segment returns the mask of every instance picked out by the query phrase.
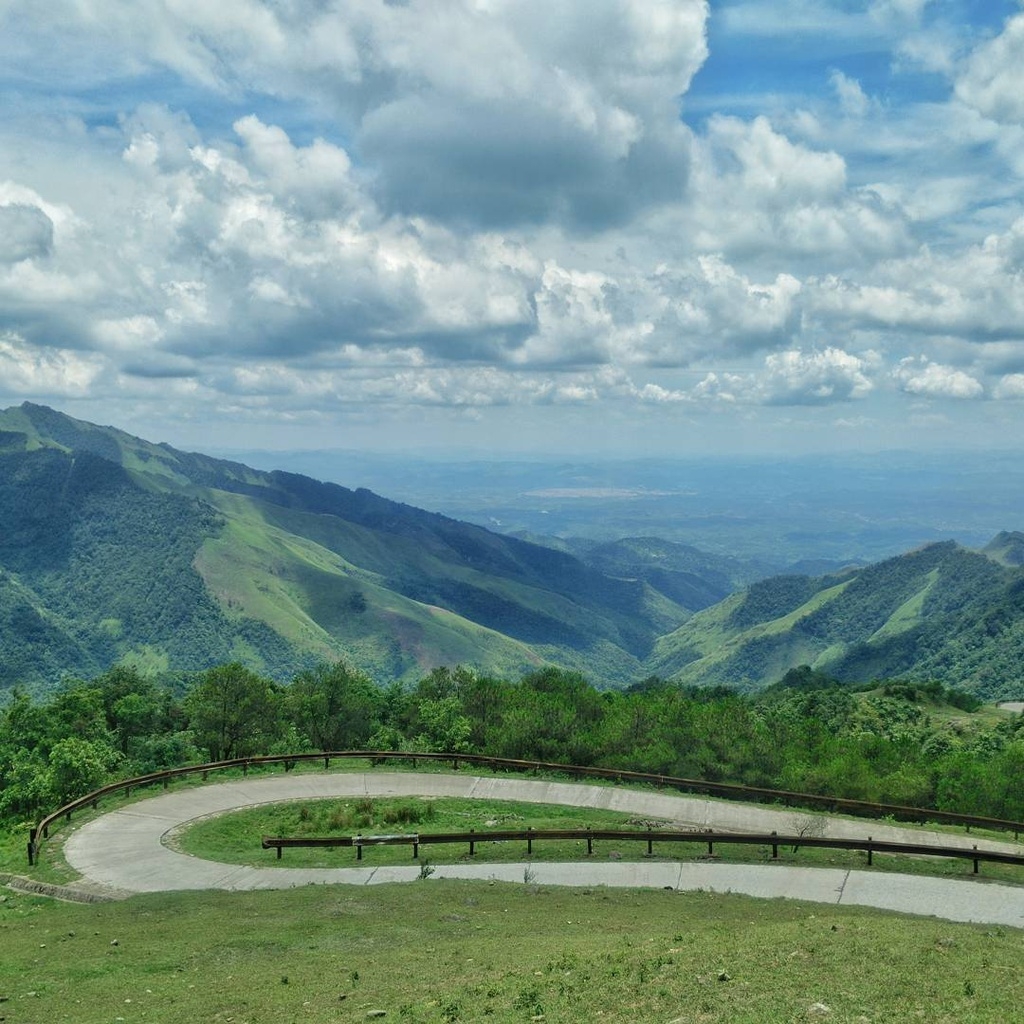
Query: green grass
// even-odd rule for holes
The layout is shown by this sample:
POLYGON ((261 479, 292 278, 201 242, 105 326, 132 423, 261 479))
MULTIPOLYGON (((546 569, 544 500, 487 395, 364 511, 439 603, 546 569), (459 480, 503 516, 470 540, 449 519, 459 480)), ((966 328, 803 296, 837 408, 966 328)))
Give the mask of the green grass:
MULTIPOLYGON (((591 828, 614 829, 645 827, 648 823, 626 813, 556 805, 459 798, 381 798, 352 798, 268 804, 200 820, 174 837, 173 847, 190 855, 227 863, 266 866, 276 864, 276 851, 260 848, 262 835, 304 837, 431 833, 501 830, 591 828)), ((339 867, 355 864, 356 852, 350 848, 300 849, 283 850, 282 867, 339 867)), ((482 842, 477 845, 474 860, 492 862, 517 862, 526 858, 526 842, 482 842)), ((586 854, 586 841, 536 841, 533 860, 552 861, 576 859, 586 854)), ((455 863, 469 860, 468 844, 422 846, 419 858, 435 863, 455 863)), ((366 864, 410 864, 411 846, 376 846, 364 852, 366 864)), ((643 844, 627 843, 620 853, 640 853, 643 844)), ((604 842, 605 858, 614 845, 604 842)))
POLYGON ((123 903, 76 907, 13 894, 0 899, 0 1015, 17 1022, 70 1020, 82 1024, 130 1021, 277 1024, 365 1021, 372 1010, 386 1011, 386 1021, 446 1024, 457 1021, 545 1022, 715 1022, 772 1024, 825 1019, 834 1022, 1001 1022, 1017 1019, 1024 990, 1021 971, 1024 934, 1012 929, 958 925, 862 910, 700 893, 550 889, 536 886, 429 879, 401 886, 311 887, 281 892, 173 894, 137 897, 123 903))

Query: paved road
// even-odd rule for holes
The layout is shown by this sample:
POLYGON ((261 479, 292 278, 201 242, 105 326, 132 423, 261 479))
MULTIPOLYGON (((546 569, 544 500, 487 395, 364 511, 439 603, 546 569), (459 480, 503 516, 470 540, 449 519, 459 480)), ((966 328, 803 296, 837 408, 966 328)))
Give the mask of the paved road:
MULTIPOLYGON (((291 773, 183 789, 143 800, 104 815, 78 828, 65 843, 65 858, 83 877, 75 886, 81 890, 127 896, 139 892, 209 889, 278 889, 310 884, 374 884, 418 878, 417 867, 302 869, 272 866, 260 868, 220 864, 178 853, 166 846, 166 838, 192 820, 245 806, 286 800, 360 796, 455 796, 588 806, 724 830, 793 832, 807 816, 796 812, 660 793, 532 780, 406 773, 326 774, 291 773)), ((949 919, 1024 927, 1024 887, 875 872, 766 865, 645 862, 529 863, 536 884, 643 887, 736 892, 761 897, 790 897, 826 903, 860 905, 949 919)), ((830 819, 827 835, 926 842, 973 845, 973 837, 903 829, 882 823, 830 819)), ((480 878, 522 882, 527 864, 436 865, 434 878, 480 878)), ((1012 844, 978 842, 979 847, 1019 849, 1012 844)))

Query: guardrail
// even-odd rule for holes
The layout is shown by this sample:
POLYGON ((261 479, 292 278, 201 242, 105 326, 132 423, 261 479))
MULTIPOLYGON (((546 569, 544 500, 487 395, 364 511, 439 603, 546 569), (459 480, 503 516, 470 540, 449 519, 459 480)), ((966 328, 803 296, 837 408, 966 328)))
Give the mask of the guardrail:
POLYGON ((742 833, 688 830, 684 831, 654 830, 574 829, 539 830, 528 828, 524 830, 469 831, 456 833, 369 835, 322 837, 261 837, 262 849, 275 849, 279 861, 285 848, 354 847, 361 861, 364 847, 386 845, 411 845, 413 859, 418 858, 420 846, 440 844, 468 844, 470 856, 474 856, 477 843, 525 841, 527 855, 532 855, 534 842, 540 840, 564 840, 587 841, 587 856, 592 855, 594 841, 646 841, 648 856, 653 856, 653 843, 706 843, 708 855, 713 856, 715 843, 772 846, 772 859, 778 859, 779 845, 858 851, 867 852, 867 865, 872 866, 874 853, 885 853, 973 860, 973 873, 978 874, 980 861, 1024 865, 1024 855, 959 847, 874 840, 871 836, 864 840, 767 833, 742 833))
POLYGON ((392 761, 451 763, 454 771, 462 764, 495 770, 568 775, 577 779, 593 779, 668 788, 683 792, 754 802, 767 802, 873 818, 891 817, 899 820, 959 825, 966 828, 977 827, 1013 833, 1016 840, 1024 830, 1024 823, 990 817, 832 797, 823 795, 682 778, 643 772, 492 757, 488 755, 361 750, 257 756, 233 759, 165 770, 111 783, 64 805, 43 818, 31 830, 28 845, 29 865, 37 861, 42 841, 49 839, 49 829, 62 819, 70 821, 73 813, 87 807, 97 808, 103 798, 122 793, 129 796, 133 789, 160 784, 166 789, 174 779, 200 774, 204 779, 212 772, 240 769, 246 774, 250 768, 281 764, 287 772, 300 763, 322 761, 327 771, 332 760, 362 759, 377 764, 392 761))

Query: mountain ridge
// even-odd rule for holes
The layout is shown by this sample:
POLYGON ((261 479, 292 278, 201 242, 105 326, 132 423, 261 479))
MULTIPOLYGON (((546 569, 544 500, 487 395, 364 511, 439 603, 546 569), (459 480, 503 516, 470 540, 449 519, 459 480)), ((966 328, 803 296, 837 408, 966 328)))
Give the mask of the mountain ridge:
MULTIPOLYGON (((145 661, 149 655, 164 669, 181 663, 166 652, 171 640, 152 623, 140 636, 127 631, 123 615, 102 615, 101 601, 119 602, 97 582, 119 556, 144 559, 146 543, 127 539, 138 524, 111 521, 103 549, 98 508, 105 500, 126 503, 153 523, 151 546, 159 549, 162 529, 180 535, 187 524, 192 558, 173 573, 149 571, 166 589, 179 579, 200 609, 208 631, 227 633, 211 648, 282 676, 289 651, 297 665, 314 657, 346 657, 379 679, 412 677, 439 664, 461 661, 487 671, 519 671, 551 661, 570 667, 596 666, 611 682, 631 680, 659 634, 688 613, 641 581, 606 576, 565 552, 554 551, 376 495, 280 471, 267 472, 136 438, 118 429, 85 423, 43 406, 27 404, 0 412, 0 451, 5 477, 0 489, 1 563, 35 599, 27 605, 91 654, 73 659, 85 672, 113 656, 145 661), (51 577, 56 563, 72 573, 71 590, 84 585, 88 615, 75 617, 51 577), (81 493, 67 486, 89 480, 81 493)), ((122 588, 139 600, 138 585, 122 588)), ((202 661, 197 649, 185 668, 202 661)))

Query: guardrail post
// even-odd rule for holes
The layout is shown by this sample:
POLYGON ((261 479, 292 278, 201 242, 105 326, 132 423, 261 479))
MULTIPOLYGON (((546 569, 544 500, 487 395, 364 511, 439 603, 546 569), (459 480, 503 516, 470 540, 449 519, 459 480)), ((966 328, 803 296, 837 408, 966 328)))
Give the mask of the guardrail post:
MULTIPOLYGON (((979 860, 976 856, 973 860, 973 873, 978 875, 979 871, 979 860)), ((977 852, 977 845, 972 846, 974 851, 977 852)))
POLYGON ((169 788, 169 779, 165 776, 162 781, 163 783, 163 789, 166 790, 169 788))
MULTIPOLYGON (((356 842, 357 856, 357 860, 360 861, 362 860, 363 851, 361 843, 356 842)), ((356 839, 362 838, 357 836, 356 839)))
MULTIPOLYGON (((475 841, 473 838, 470 838, 469 843, 469 855, 474 857, 475 853, 475 841)), ((471 837, 475 831, 475 829, 470 829, 471 837)))
POLYGON ((413 854, 413 859, 418 859, 419 842, 414 842, 412 845, 413 854))
POLYGON ((531 825, 528 829, 527 842, 528 840, 528 849, 527 851, 528 855, 532 855, 532 851, 533 833, 534 829, 531 825))
POLYGON ((34 840, 30 838, 27 844, 28 865, 32 867, 35 862, 34 840))
POLYGON ((330 758, 325 756, 324 759, 324 767, 325 771, 329 769, 330 759, 330 758))
MULTIPOLYGON (((590 857, 593 853, 593 836, 588 834, 587 838, 587 853, 590 857)), ((591 828, 588 824, 587 829, 588 833, 591 831, 591 828)))
MULTIPOLYGON (((777 842, 772 842, 772 855, 773 859, 778 859, 778 846, 777 842)), ((771 834, 773 837, 778 835, 774 829, 771 834)))
POLYGON ((653 841, 650 835, 648 835, 647 840, 647 855, 652 857, 653 853, 653 841))
POLYGON ((708 844, 708 856, 713 856, 713 842, 709 840, 707 846, 708 844))
POLYGON ((457 772, 459 765, 458 758, 453 758, 452 763, 452 770, 457 772))
MULTIPOLYGON (((869 845, 867 851, 868 858, 867 862, 868 866, 872 866, 873 860, 873 850, 869 845)), ((868 840, 869 844, 873 841, 873 837, 869 835, 868 840)))
POLYGON ((279 845, 278 844, 276 854, 279 861, 282 857, 282 852, 283 846, 279 845))

